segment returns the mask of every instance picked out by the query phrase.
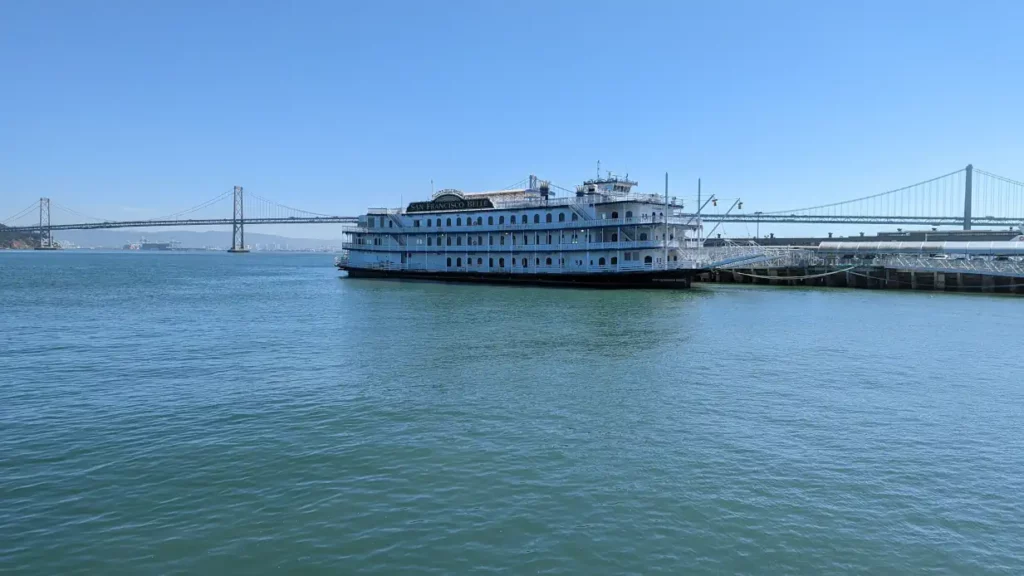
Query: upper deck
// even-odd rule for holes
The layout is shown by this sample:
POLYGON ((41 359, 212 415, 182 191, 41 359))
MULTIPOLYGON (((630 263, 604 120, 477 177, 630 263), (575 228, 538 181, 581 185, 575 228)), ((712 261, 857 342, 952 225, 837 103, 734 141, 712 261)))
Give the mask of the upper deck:
POLYGON ((606 177, 585 181, 572 196, 553 196, 549 184, 532 177, 528 188, 468 194, 454 189, 440 190, 427 201, 411 202, 406 208, 371 208, 366 215, 359 218, 359 228, 366 232, 381 232, 386 227, 388 233, 415 233, 430 230, 494 231, 541 230, 666 224, 694 229, 700 225, 694 218, 682 215, 682 205, 673 200, 667 203, 664 195, 631 193, 636 182, 610 174, 606 177))

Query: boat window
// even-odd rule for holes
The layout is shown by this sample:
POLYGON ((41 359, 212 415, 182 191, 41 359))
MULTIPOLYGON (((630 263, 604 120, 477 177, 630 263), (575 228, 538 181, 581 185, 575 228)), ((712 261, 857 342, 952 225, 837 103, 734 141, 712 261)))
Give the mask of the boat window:
POLYGON ((456 221, 456 226, 461 226, 462 224, 462 220, 460 216, 456 221))
POLYGON ((447 258, 447 263, 446 263, 449 268, 452 264, 452 262, 451 258, 447 258))
POLYGON ((539 234, 536 234, 535 237, 535 244, 540 244, 540 238, 539 234))
POLYGON ((506 237, 502 236, 500 238, 500 245, 504 245, 505 243, 505 238, 506 237))
POLYGON ((614 266, 615 265, 617 265, 617 257, 612 256, 610 260, 610 264, 614 266))
POLYGON ((540 260, 541 259, 537 258, 535 260, 535 265, 539 266, 540 264, 540 260))
POLYGON ((461 236, 457 236, 456 239, 456 245, 461 246, 462 244, 462 238, 461 236))
POLYGON ((452 242, 451 241, 451 236, 447 236, 446 239, 446 244, 449 246, 451 246, 452 242))
POLYGON ((573 213, 571 217, 571 221, 577 221, 578 219, 578 215, 575 213, 573 213))
POLYGON ((432 219, 427 219, 426 223, 426 227, 431 227, 432 225, 432 219))
POLYGON ((652 257, 650 256, 646 256, 644 259, 644 263, 647 264, 648 264, 652 263, 652 257))
POLYGON ((673 256, 673 261, 678 261, 678 256, 676 255, 673 256))
POLYGON ((617 211, 613 211, 611 214, 611 218, 614 219, 618 219, 618 213, 617 211))
POLYGON ((565 220, 565 214, 563 213, 559 213, 558 217, 558 221, 560 222, 564 222, 565 220))
POLYGON ((478 258, 477 261, 477 265, 482 265, 482 258, 478 258))
POLYGON ((603 257, 599 258, 598 264, 601 266, 604 266, 605 264, 605 259, 606 258, 603 257))
POLYGON ((414 220, 414 227, 420 227, 420 220, 414 220))
POLYGON ((389 220, 388 223, 388 227, 391 228, 393 227, 393 221, 389 220))
POLYGON ((432 246, 432 237, 427 236, 427 244, 428 246, 432 246))
POLYGON ((489 235, 489 245, 493 245, 494 243, 494 237, 491 235, 489 235))
POLYGON ((482 217, 477 217, 476 224, 479 225, 477 226, 482 225, 482 217))
POLYGON ((549 234, 547 236, 547 244, 551 244, 552 242, 552 236, 553 235, 549 234))
POLYGON ((492 268, 493 268, 494 264, 494 262, 493 258, 489 258, 489 261, 488 266, 492 268))
POLYGON ((640 241, 644 241, 648 240, 648 234, 646 233, 640 233, 639 238, 640 241))
POLYGON ((552 214, 548 213, 547 215, 546 213, 546 221, 547 223, 551 223, 552 221, 552 214))
POLYGON ((450 227, 452 224, 451 218, 447 218, 446 220, 446 224, 445 225, 450 227))
POLYGON ((481 245, 483 244, 482 237, 483 236, 478 236, 477 239, 477 245, 481 245))
POLYGON ((535 214, 534 217, 534 223, 538 223, 540 222, 539 218, 539 214, 535 214))
POLYGON ((528 260, 525 258, 523 258, 522 261, 522 265, 524 268, 528 266, 528 260))
POLYGON ((632 211, 626 211, 625 216, 626 219, 634 217, 632 211))
POLYGON ((552 260, 549 256, 549 258, 546 258, 546 265, 550 266, 551 264, 552 266, 552 260))
POLYGON ((504 258, 499 258, 499 268, 503 268, 505 267, 505 263, 504 258))
POLYGON ((611 241, 613 242, 617 242, 618 240, 618 235, 617 233, 613 233, 611 237, 611 241))
POLYGON ((504 216, 500 216, 499 219, 499 224, 504 224, 505 220, 504 216))
POLYGON ((515 215, 511 215, 510 218, 510 224, 516 224, 516 217, 515 215))
POLYGON ((457 259, 457 263, 456 265, 457 267, 461 267, 462 265, 462 259, 460 258, 457 259))

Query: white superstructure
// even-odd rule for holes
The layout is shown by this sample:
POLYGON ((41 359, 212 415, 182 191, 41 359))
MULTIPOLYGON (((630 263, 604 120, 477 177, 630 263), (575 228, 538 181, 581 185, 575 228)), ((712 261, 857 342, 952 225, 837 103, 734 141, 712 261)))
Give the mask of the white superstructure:
POLYGON ((346 244, 338 266, 354 275, 364 272, 407 273, 388 275, 443 277, 455 279, 491 281, 526 276, 541 281, 569 276, 577 279, 591 277, 612 280, 617 275, 637 279, 644 275, 663 278, 689 278, 680 272, 696 270, 696 263, 687 259, 685 249, 695 246, 698 221, 675 215, 678 208, 663 196, 632 193, 636 182, 610 175, 578 185, 575 195, 553 198, 548 184, 532 177, 527 189, 470 194, 448 189, 437 192, 428 202, 413 202, 403 209, 370 209, 352 232, 352 241, 346 244))

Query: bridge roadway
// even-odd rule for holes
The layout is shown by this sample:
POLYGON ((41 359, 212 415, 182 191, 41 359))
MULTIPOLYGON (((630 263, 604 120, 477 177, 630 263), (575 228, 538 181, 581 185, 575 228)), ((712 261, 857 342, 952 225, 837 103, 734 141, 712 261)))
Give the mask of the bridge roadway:
MULTIPOLYGON (((111 221, 68 224, 52 224, 48 228, 52 231, 151 227, 160 227, 233 225, 236 221, 230 218, 220 219, 157 220, 123 221, 111 221)), ((242 220, 245 225, 274 224, 353 224, 357 222, 357 217, 339 216, 332 217, 297 217, 275 218, 247 218, 242 220)), ((39 225, 32 226, 12 227, 4 228, 5 231, 26 232, 39 231, 39 225)))
MULTIPOLYGON (((743 223, 755 224, 760 223, 835 224, 915 225, 926 226, 961 226, 965 223, 963 217, 939 216, 808 216, 793 214, 730 214, 726 215, 702 214, 701 218, 704 222, 743 223)), ((233 218, 216 219, 109 221, 49 225, 51 231, 156 227, 213 226, 230 226, 236 223, 233 218)), ((246 218, 241 222, 245 225, 278 224, 356 224, 358 216, 331 216, 321 217, 246 218)), ((984 216, 972 218, 972 224, 978 226, 1016 226, 1022 223, 1020 218, 984 216)), ((18 232, 31 232, 40 230, 38 225, 9 227, 4 230, 18 232)), ((682 214, 682 218, 696 218, 695 214, 682 214)))

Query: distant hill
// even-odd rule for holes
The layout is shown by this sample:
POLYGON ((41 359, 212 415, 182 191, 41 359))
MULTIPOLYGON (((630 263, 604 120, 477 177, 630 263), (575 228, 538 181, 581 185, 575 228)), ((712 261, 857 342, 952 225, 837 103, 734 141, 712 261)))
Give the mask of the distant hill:
POLYGON ((30 234, 19 232, 14 232, 6 230, 6 226, 0 224, 0 249, 31 249, 37 247, 37 241, 35 237, 30 234))

